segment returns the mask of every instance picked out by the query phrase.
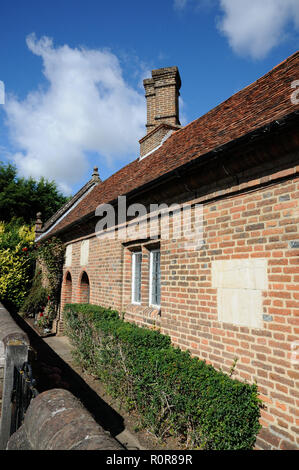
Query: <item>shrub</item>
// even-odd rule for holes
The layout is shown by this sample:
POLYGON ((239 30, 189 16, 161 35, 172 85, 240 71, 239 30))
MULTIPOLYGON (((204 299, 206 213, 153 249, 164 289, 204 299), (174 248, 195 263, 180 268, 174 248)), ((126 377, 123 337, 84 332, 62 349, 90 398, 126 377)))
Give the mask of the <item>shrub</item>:
POLYGON ((20 315, 24 317, 33 317, 39 313, 44 309, 47 304, 48 300, 48 293, 46 288, 42 284, 42 279, 41 272, 37 271, 34 277, 32 286, 28 295, 25 299, 20 311, 20 315))
POLYGON ((171 435, 181 438, 187 448, 214 450, 243 450, 252 448, 260 427, 259 420, 261 403, 258 397, 257 386, 246 384, 232 378, 186 352, 172 346, 169 337, 161 334, 157 331, 139 327, 123 321, 115 310, 84 304, 67 304, 64 310, 68 334, 75 347, 75 355, 80 364, 106 384, 108 390, 112 395, 121 399, 128 408, 137 410, 141 418, 143 426, 163 438, 171 435))
POLYGON ((16 311, 20 308, 30 287, 34 263, 34 232, 33 228, 18 224, 14 221, 8 224, 0 223, 0 300, 11 310, 16 311))

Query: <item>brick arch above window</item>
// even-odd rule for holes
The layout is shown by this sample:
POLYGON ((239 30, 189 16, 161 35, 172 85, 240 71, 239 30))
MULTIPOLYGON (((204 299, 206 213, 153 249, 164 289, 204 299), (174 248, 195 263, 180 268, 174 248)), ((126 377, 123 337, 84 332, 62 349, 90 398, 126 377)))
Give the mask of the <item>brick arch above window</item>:
POLYGON ((90 299, 90 284, 89 277, 86 271, 82 271, 82 272, 79 278, 79 302, 82 303, 89 303, 90 299))
POLYGON ((64 303, 71 303, 72 301, 72 276, 70 271, 67 271, 64 277, 64 303))
POLYGON ((64 279, 64 283, 68 282, 72 282, 72 276, 70 271, 69 270, 65 272, 64 279))

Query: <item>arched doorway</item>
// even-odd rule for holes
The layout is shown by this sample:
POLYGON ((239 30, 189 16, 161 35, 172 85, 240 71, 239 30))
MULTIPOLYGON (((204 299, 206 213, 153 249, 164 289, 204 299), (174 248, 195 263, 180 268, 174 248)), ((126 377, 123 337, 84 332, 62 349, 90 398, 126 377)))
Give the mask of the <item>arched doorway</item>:
POLYGON ((89 278, 86 272, 84 270, 81 277, 80 286, 80 303, 89 303, 90 297, 90 289, 89 278))
POLYGON ((69 272, 67 272, 67 274, 65 278, 64 299, 64 303, 71 303, 72 301, 72 280, 71 273, 69 272))
POLYGON ((62 286, 61 299, 61 303, 57 320, 56 321, 56 333, 60 335, 60 334, 64 334, 64 317, 63 312, 65 304, 72 303, 72 277, 70 272, 68 271, 65 275, 64 280, 62 286))

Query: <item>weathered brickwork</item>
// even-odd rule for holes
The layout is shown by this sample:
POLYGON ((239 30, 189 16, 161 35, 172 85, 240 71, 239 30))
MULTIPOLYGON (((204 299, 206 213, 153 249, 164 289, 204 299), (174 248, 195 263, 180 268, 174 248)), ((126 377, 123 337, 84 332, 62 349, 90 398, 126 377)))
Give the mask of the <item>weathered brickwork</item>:
MULTIPOLYGON (((292 355, 299 337, 299 274, 298 260, 299 250, 292 247, 292 241, 298 239, 298 180, 291 180, 265 189, 241 195, 206 205, 204 211, 204 247, 198 252, 188 253, 181 250, 178 243, 162 244, 162 307, 161 314, 162 332, 169 334, 175 344, 210 363, 214 366, 228 372, 233 362, 234 358, 238 358, 235 374, 237 378, 251 382, 256 379, 265 406, 261 420, 262 425, 277 434, 276 439, 285 438, 299 446, 299 386, 299 362, 292 364, 292 355), (268 260, 268 290, 263 292, 263 324, 261 329, 255 329, 219 322, 217 315, 217 291, 211 287, 211 264, 214 259, 264 258, 268 260)), ((267 448, 268 442, 266 438, 269 434, 263 432, 258 442, 259 448, 267 448)))
POLYGON ((168 67, 152 71, 152 78, 143 80, 147 105, 147 121, 146 126, 148 134, 150 132, 162 122, 172 125, 176 125, 180 124, 179 119, 179 90, 181 85, 181 81, 178 69, 177 67, 168 67))
MULTIPOLYGON (((89 249, 89 265, 81 266, 80 262, 81 244, 81 240, 73 243, 72 252, 72 259, 71 266, 64 267, 61 301, 61 311, 67 302, 74 302, 82 303, 87 300, 86 294, 87 286, 83 276, 85 272, 88 277, 89 283, 89 302, 93 304, 98 304, 108 306, 117 309, 121 309, 122 283, 122 261, 123 251, 122 246, 117 240, 102 240, 96 237, 90 238, 89 249)), ((60 324, 59 331, 62 331, 62 318, 60 324)))
POLYGON ((184 240, 133 241, 105 240, 95 237, 89 239, 89 265, 80 267, 80 240, 73 243, 72 256, 72 266, 65 267, 62 295, 62 307, 68 297, 70 288, 67 273, 72 277, 72 302, 82 302, 82 290, 81 279, 83 270, 88 274, 90 285, 90 303, 116 308, 125 315, 125 319, 141 326, 160 328, 162 333, 170 335, 173 344, 185 349, 216 367, 229 373, 235 358, 238 358, 233 377, 251 382, 257 381, 261 397, 265 406, 262 411, 261 422, 263 429, 257 441, 257 449, 284 448, 299 445, 299 391, 299 366, 295 350, 299 335, 299 251, 294 242, 298 239, 298 206, 299 184, 298 177, 274 180, 270 184, 252 188, 250 184, 240 193, 234 195, 232 187, 223 198, 213 199, 213 194, 204 204, 203 218, 204 222, 203 246, 196 250, 184 249, 184 240), (218 321, 218 290, 212 286, 212 263, 217 260, 241 260, 258 259, 266 260, 268 289, 262 291, 261 311, 256 313, 261 316, 261 328, 256 328, 218 321), (149 253, 151 249, 159 246, 161 251, 161 311, 149 306, 149 253), (142 271, 141 302, 138 306, 132 303, 132 255, 134 251, 142 251, 142 271))
POLYGON ((176 130, 180 128, 179 113, 179 91, 181 84, 181 79, 177 67, 169 67, 152 71, 152 78, 143 80, 147 105, 147 122, 146 124, 147 132, 146 136, 139 141, 140 145, 140 156, 142 157, 157 148, 168 134, 170 130, 176 130))
POLYGON ((150 152, 159 147, 163 142, 165 140, 170 136, 172 132, 179 128, 175 126, 171 126, 167 124, 162 124, 144 137, 140 141, 140 157, 142 158, 150 152))

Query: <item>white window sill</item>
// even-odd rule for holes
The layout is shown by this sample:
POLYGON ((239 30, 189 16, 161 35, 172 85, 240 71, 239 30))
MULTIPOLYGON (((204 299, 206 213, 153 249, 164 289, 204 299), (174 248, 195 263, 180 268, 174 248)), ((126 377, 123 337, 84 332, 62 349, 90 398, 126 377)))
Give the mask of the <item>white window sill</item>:
POLYGON ((150 307, 156 310, 160 311, 161 310, 161 306, 159 305, 149 304, 149 308, 150 307))

